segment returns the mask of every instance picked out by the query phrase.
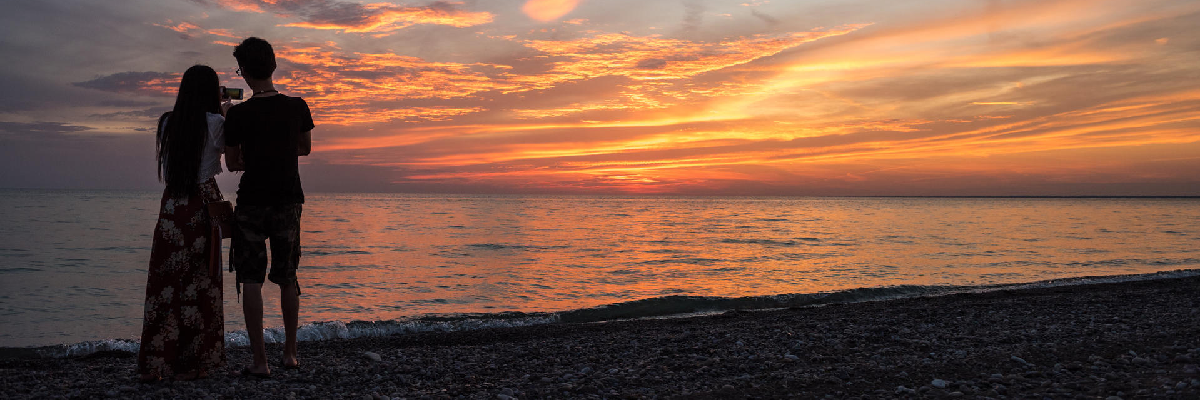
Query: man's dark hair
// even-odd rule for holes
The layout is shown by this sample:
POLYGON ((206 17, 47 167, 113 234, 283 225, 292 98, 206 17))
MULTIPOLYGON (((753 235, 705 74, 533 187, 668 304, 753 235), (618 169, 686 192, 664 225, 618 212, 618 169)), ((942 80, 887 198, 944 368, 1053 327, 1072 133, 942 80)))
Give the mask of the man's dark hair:
POLYGON ((242 72, 243 76, 261 80, 270 79, 277 66, 275 59, 275 55, 272 46, 266 41, 256 37, 249 37, 236 46, 233 54, 237 61, 242 72))

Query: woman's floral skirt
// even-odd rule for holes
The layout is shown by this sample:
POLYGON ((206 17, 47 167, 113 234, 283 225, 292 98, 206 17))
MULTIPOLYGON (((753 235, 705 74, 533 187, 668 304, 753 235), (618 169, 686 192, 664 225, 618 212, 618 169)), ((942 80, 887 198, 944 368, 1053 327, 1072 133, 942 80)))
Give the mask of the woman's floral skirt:
POLYGON ((164 190, 159 217, 154 233, 146 290, 144 321, 137 367, 139 374, 151 374, 161 378, 172 378, 177 374, 206 373, 225 365, 222 277, 219 264, 221 243, 218 235, 215 239, 206 203, 224 200, 214 179, 199 184, 199 192, 187 197, 173 198, 164 190))

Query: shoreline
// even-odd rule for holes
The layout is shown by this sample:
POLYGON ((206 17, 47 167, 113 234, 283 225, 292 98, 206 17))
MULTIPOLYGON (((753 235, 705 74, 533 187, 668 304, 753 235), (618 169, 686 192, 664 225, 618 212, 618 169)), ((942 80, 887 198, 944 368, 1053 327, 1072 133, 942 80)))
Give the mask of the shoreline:
MULTIPOLYGON (((933 297, 967 293, 983 293, 991 291, 1139 281, 1186 277, 1200 277, 1200 269, 1178 269, 1146 273, 1054 278, 1040 281, 973 285, 903 285, 855 288, 809 293, 788 293, 734 297, 682 295, 672 295, 634 300, 592 307, 549 312, 524 312, 508 311, 496 313, 437 314, 390 320, 317 321, 300 325, 299 340, 304 342, 371 337, 385 337, 430 332, 444 332, 563 323, 582 323, 664 318, 682 318, 718 314, 734 310, 757 311, 924 297, 933 297)), ((60 358, 83 357, 102 352, 138 352, 138 341, 130 339, 102 339, 62 344, 16 347, 0 347, 0 358, 60 358)), ((229 349, 248 346, 248 339, 244 330, 225 332, 225 347, 229 349)), ((283 343, 283 327, 268 327, 265 333, 267 343, 283 343)))
POLYGON ((301 343, 302 369, 286 371, 278 366, 279 345, 268 345, 275 377, 268 381, 247 380, 233 374, 249 361, 247 348, 229 348, 227 367, 206 380, 137 384, 132 354, 124 352, 104 352, 77 358, 17 358, 0 360, 0 398, 148 397, 231 398, 263 396, 277 398, 691 398, 801 397, 868 398, 913 397, 1019 398, 1026 397, 1080 398, 1139 397, 1196 398, 1200 392, 1200 277, 1193 277, 1012 289, 760 311, 733 311, 707 316, 556 324, 308 342, 301 343))

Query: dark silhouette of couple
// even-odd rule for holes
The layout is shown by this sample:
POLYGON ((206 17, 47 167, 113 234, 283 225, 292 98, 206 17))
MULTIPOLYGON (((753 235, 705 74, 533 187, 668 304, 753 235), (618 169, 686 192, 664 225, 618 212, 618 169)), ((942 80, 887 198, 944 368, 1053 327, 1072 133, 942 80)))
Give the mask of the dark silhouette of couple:
POLYGON ((238 291, 245 287, 242 305, 254 361, 242 370, 242 375, 266 379, 271 374, 264 343, 262 286, 266 279, 279 285, 286 338, 280 364, 285 368, 298 368, 297 333, 300 289, 296 273, 301 254, 299 225, 304 197, 298 170, 298 157, 310 154, 313 122, 307 103, 301 98, 282 95, 271 81, 277 65, 271 44, 251 36, 233 50, 239 73, 254 94, 236 106, 224 94, 217 73, 209 66, 195 65, 183 73, 174 108, 159 119, 157 134, 157 166, 159 178, 165 185, 149 263, 143 326, 137 369, 143 382, 165 379, 185 380, 205 377, 225 365, 221 238, 231 237, 230 270, 235 270, 238 291), (223 154, 228 171, 243 171, 237 192, 237 209, 224 200, 213 177, 222 172, 220 160, 223 154), (268 275, 266 242, 269 238, 271 255, 268 275))

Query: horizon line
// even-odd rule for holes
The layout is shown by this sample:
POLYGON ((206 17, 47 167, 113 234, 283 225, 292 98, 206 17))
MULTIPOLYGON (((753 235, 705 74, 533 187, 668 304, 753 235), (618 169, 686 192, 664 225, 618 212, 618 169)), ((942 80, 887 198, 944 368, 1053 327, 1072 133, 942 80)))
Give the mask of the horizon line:
MULTIPOLYGON (((572 196, 585 197, 589 196, 618 197, 622 196, 631 197, 758 197, 829 198, 942 198, 1019 199, 1023 198, 1036 199, 1040 198, 1051 199, 1200 199, 1200 194, 1194 195, 888 195, 884 194, 880 195, 792 194, 692 194, 670 193, 574 193, 522 192, 500 193, 476 192, 415 192, 393 191, 306 191, 305 195, 316 194, 388 194, 433 195, 490 196, 572 196)), ((156 193, 158 189, 83 188, 34 188, 0 187, 4 191, 58 191, 62 192, 79 191, 122 192, 141 192, 156 193)), ((232 194, 237 195, 235 190, 232 194)))

